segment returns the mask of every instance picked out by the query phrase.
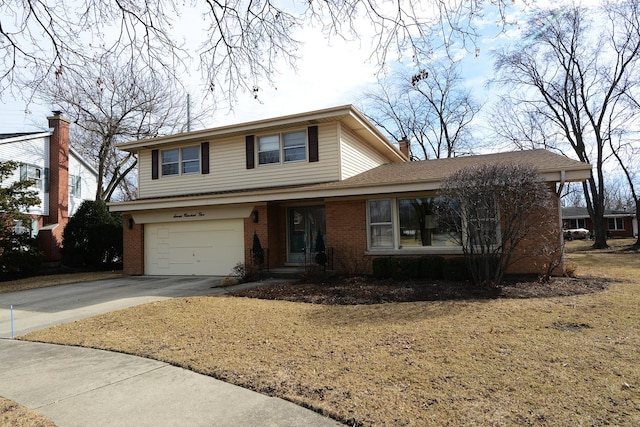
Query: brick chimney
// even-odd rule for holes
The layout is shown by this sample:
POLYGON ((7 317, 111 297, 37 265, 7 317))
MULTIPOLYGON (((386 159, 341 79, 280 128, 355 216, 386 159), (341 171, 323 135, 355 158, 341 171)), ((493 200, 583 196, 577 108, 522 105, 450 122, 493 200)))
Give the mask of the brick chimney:
POLYGON ((70 124, 69 120, 63 117, 61 111, 53 111, 53 115, 47 118, 49 127, 52 131, 49 141, 49 200, 48 217, 44 218, 41 248, 44 253, 45 261, 59 261, 61 257, 60 253, 63 231, 68 221, 68 209, 69 203, 68 199, 69 163, 69 136, 70 124))
POLYGON ((411 156, 410 149, 409 141, 407 137, 403 137, 399 142, 399 148, 402 153, 408 158, 410 159, 411 156))

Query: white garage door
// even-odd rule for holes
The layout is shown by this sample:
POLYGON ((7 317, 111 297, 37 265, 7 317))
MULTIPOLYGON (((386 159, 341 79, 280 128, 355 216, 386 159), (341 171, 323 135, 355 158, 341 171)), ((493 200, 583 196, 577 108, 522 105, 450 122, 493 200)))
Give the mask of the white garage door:
POLYGON ((227 275, 231 273, 234 266, 239 262, 244 262, 244 245, 243 240, 244 224, 242 219, 226 219, 220 220, 173 223, 145 224, 145 275, 227 275))

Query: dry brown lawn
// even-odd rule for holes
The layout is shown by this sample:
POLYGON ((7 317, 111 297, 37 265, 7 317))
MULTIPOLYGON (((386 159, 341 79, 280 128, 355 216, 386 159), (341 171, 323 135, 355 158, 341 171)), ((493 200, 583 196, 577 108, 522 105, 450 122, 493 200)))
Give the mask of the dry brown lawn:
POLYGON ((36 412, 9 400, 0 397, 0 426, 11 427, 55 427, 55 424, 49 420, 41 416, 36 412))
POLYGON ((577 274, 616 279, 605 291, 568 297, 416 302, 370 305, 332 306, 232 297, 197 297, 152 303, 28 334, 23 339, 93 347, 124 352, 161 360, 264 393, 288 399, 351 425, 400 426, 443 426, 532 425, 547 426, 640 425, 640 254, 611 251, 582 251, 581 242, 571 242, 568 258, 577 265, 577 274))

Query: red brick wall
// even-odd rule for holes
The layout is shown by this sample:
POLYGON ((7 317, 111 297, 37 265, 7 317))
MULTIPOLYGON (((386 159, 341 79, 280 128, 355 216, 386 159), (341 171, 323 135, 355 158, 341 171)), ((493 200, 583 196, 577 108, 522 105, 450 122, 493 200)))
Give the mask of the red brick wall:
MULTIPOLYGON (((623 238, 634 237, 633 230, 633 218, 630 216, 623 218, 624 230, 610 230, 608 218, 604 218, 603 221, 604 229, 607 230, 607 238, 623 238)), ((585 228, 593 232, 594 228, 593 223, 590 217, 586 217, 585 220, 585 228)), ((570 221, 564 219, 565 227, 568 228, 570 221)))
POLYGON ((333 268, 339 272, 354 274, 371 273, 370 257, 364 255, 367 249, 366 208, 366 200, 355 200, 343 201, 331 200, 326 203, 326 225, 327 247, 333 249, 333 268))
POLYGON ((611 238, 617 238, 634 237, 633 232, 633 217, 623 217, 623 224, 624 230, 617 230, 609 229, 609 222, 608 218, 604 218, 605 229, 607 229, 607 236, 611 238))
MULTIPOLYGON (((371 260, 375 257, 365 255, 367 248, 366 200, 333 201, 326 202, 327 238, 327 245, 334 250, 333 259, 333 267, 339 272, 356 274, 365 273, 371 273, 371 260)), ((540 236, 545 235, 549 239, 546 245, 548 249, 560 251, 561 245, 561 236, 558 216, 559 210, 556 197, 551 212, 540 212, 534 219, 535 225, 529 237, 522 242, 518 249, 518 255, 527 254, 522 259, 511 266, 508 272, 512 274, 538 274, 548 261, 550 256, 561 256, 559 251, 555 255, 542 253, 540 236)), ((399 252, 397 256, 409 256, 399 252)), ((562 271, 558 269, 556 273, 562 271)))
POLYGON ((252 212, 257 212, 258 221, 254 222, 252 218, 252 214, 244 220, 244 232, 245 264, 249 265, 253 263, 251 256, 252 252, 254 231, 258 236, 262 247, 265 252, 265 263, 267 262, 266 257, 266 253, 268 246, 270 231, 268 227, 268 223, 267 206, 255 206, 252 212))
POLYGON ((268 212, 267 216, 268 220, 268 226, 269 234, 267 244, 270 256, 269 263, 269 267, 281 267, 285 265, 287 258, 287 234, 286 216, 287 212, 286 207, 276 204, 272 204, 268 206, 268 212))
POLYGON ((41 233, 40 240, 40 246, 43 251, 45 261, 57 261, 61 259, 60 249, 62 245, 63 232, 68 220, 68 176, 69 154, 69 121, 59 114, 47 118, 49 127, 54 129, 50 139, 49 154, 50 158, 49 177, 50 188, 49 195, 49 215, 45 217, 43 226, 51 224, 59 224, 53 230, 41 233))
POLYGON ((140 275, 144 274, 144 224, 135 224, 131 214, 123 214, 123 274, 130 275, 140 275), (131 223, 131 229, 129 227, 131 223))

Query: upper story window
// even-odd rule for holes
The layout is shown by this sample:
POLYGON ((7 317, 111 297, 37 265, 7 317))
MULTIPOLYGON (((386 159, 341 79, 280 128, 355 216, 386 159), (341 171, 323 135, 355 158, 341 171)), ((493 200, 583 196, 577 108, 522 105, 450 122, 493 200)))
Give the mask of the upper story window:
POLYGON ((262 136, 258 138, 258 157, 260 165, 276 163, 280 163, 280 140, 279 135, 270 135, 268 136, 262 136))
POLYGON ((259 165, 279 164, 283 163, 307 161, 311 163, 319 162, 319 134, 318 125, 310 126, 305 130, 260 136, 250 135, 246 135, 245 140, 246 169, 254 169, 256 166, 256 158, 259 165))
POLYGON ((68 185, 69 189, 69 195, 73 197, 81 197, 81 177, 79 176, 73 175, 69 175, 69 181, 68 185))
POLYGON ((258 137, 258 164, 262 165, 292 162, 306 160, 307 152, 307 136, 305 131, 297 131, 280 134, 261 136, 258 137))
POLYGON ((209 142, 203 142, 198 145, 163 150, 155 149, 151 150, 151 179, 155 180, 162 176, 171 176, 197 174, 201 174, 205 175, 210 173, 210 155, 209 142))
POLYGON ((30 180, 34 181, 34 187, 39 188, 37 189, 42 189, 43 174, 43 170, 39 167, 34 165, 28 164, 20 164, 20 177, 21 181, 30 180))
POLYGON ((306 159, 306 133, 303 131, 288 133, 283 134, 283 148, 284 160, 285 162, 302 161, 306 159))
POLYGON ((183 174, 200 173, 200 146, 194 146, 192 147, 181 148, 181 173, 183 174))
POLYGON ((179 148, 161 151, 161 164, 162 176, 167 176, 185 174, 200 173, 200 147, 198 146, 179 148))

